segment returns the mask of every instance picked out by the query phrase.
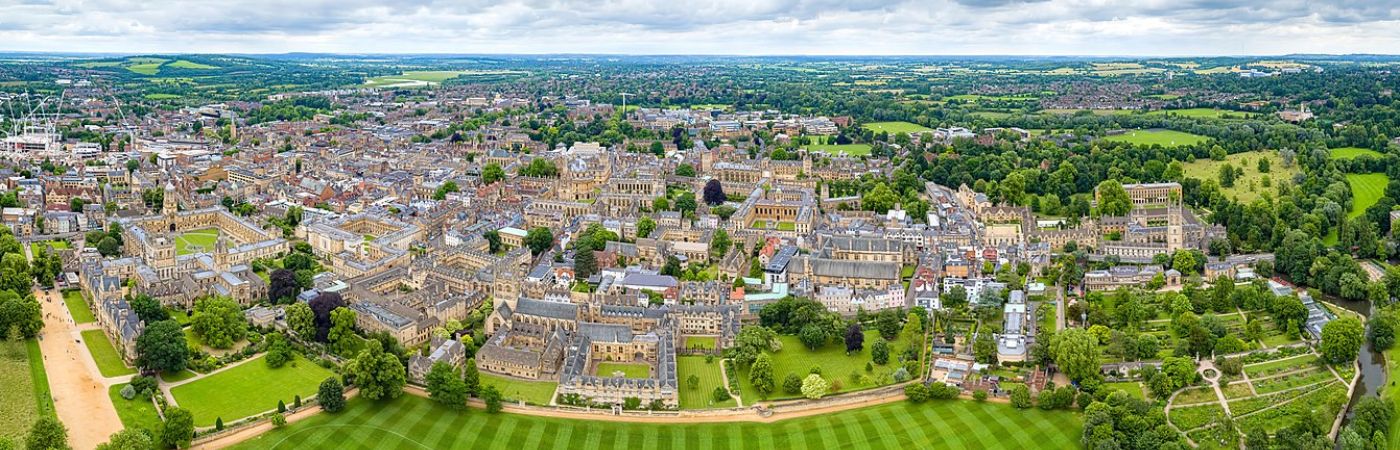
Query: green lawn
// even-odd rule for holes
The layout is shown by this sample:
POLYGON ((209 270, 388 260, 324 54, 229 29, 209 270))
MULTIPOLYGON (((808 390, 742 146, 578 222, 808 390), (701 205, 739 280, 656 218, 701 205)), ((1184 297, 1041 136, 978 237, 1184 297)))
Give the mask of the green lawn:
MULTIPOLYGON (((1385 359, 1388 369, 1387 378, 1391 380, 1400 379, 1400 346, 1395 346, 1385 352, 1385 359)), ((1395 414, 1392 418, 1390 429, 1387 434, 1390 444, 1390 448, 1400 448, 1400 414, 1395 414)), ((1393 401, 1400 401, 1400 383, 1391 383, 1381 390, 1380 395, 1393 401)))
POLYGON ((212 252, 220 234, 219 230, 215 228, 207 228, 205 229, 191 230, 180 234, 175 239, 177 255, 184 255, 199 252, 212 252))
POLYGON ((95 322, 95 316, 87 301, 81 291, 77 289, 67 289, 62 292, 65 305, 76 324, 82 324, 95 322))
POLYGON ((92 356, 103 377, 113 377, 134 374, 136 370, 127 365, 118 351, 107 337, 103 330, 86 330, 81 333, 82 339, 92 356))
POLYGON ((1376 158, 1382 158, 1383 154, 1375 150, 1356 147, 1343 147, 1341 148, 1334 148, 1329 150, 1330 157, 1334 159, 1352 159, 1363 155, 1367 155, 1376 158))
MULTIPOLYGON (((898 340, 891 342, 891 359, 886 365, 875 365, 872 372, 865 372, 865 364, 871 361, 870 351, 879 333, 869 329, 865 333, 864 348, 859 352, 847 356, 843 342, 834 341, 815 351, 809 349, 795 336, 783 335, 778 337, 782 343, 782 350, 771 354, 773 359, 775 383, 779 385, 778 390, 770 394, 768 400, 795 398, 799 396, 785 393, 781 388, 781 382, 790 372, 805 378, 813 367, 820 367, 823 377, 829 382, 839 381, 842 386, 840 393, 877 387, 875 377, 881 373, 891 373, 899 367, 897 358, 908 344, 898 340), (852 380, 852 373, 861 375, 863 379, 859 383, 852 380)), ((740 378, 741 397, 748 403, 756 403, 762 400, 748 379, 748 367, 737 370, 740 378)))
POLYGON ((1351 211, 1347 215, 1348 220, 1363 215, 1366 209, 1375 204, 1383 195, 1390 180, 1385 173, 1372 173, 1370 174, 1346 174, 1347 180, 1351 188, 1353 198, 1351 211))
POLYGON ((109 389, 109 396, 116 411, 125 428, 134 428, 143 429, 153 433, 160 433, 162 422, 151 399, 138 396, 130 400, 123 398, 120 394, 121 389, 127 385, 127 383, 112 385, 109 389))
POLYGON ((1227 163, 1236 168, 1243 170, 1243 175, 1237 177, 1232 187, 1220 189, 1226 197, 1233 197, 1243 203, 1249 203, 1258 198, 1265 192, 1276 192, 1278 183, 1288 183, 1299 170, 1296 164, 1292 167, 1285 168, 1281 156, 1275 151, 1252 151, 1228 155, 1224 161, 1216 161, 1205 158, 1183 164, 1184 177, 1195 178, 1203 181, 1212 180, 1219 182, 1220 166, 1227 163), (1258 161, 1262 158, 1269 160, 1269 173, 1263 173, 1259 171, 1258 161), (1265 186, 1265 176, 1269 185, 1265 186))
POLYGON ((162 372, 160 376, 162 380, 168 383, 173 383, 190 379, 198 375, 198 374, 188 369, 186 369, 179 372, 172 373, 162 372))
POLYGON ((1120 390, 1140 399, 1147 399, 1141 382, 1115 382, 1113 383, 1104 383, 1107 388, 1120 390))
POLYGON ((687 409, 725 408, 737 406, 736 402, 732 399, 717 403, 713 399, 713 394, 716 388, 724 386, 721 367, 721 360, 717 358, 712 363, 707 363, 704 356, 683 356, 678 358, 678 377, 680 385, 680 408, 687 409), (700 382, 697 388, 693 389, 688 384, 688 377, 693 374, 699 377, 700 382))
POLYGON ((602 362, 597 364, 595 374, 600 377, 612 377, 619 373, 623 374, 623 378, 648 378, 650 374, 650 366, 646 364, 636 363, 602 362))
POLYGON ((684 347, 694 349, 714 349, 716 345, 716 337, 712 336, 686 336, 684 342, 684 347))
POLYGON ((1137 145, 1160 145, 1166 147, 1172 147, 1195 144, 1209 140, 1206 137, 1189 133, 1171 130, 1131 130, 1122 134, 1102 137, 1103 140, 1118 142, 1125 142, 1137 145))
POLYGON ((567 450, 630 449, 730 449, 753 448, 816 450, 821 449, 973 448, 982 449, 1078 448, 1083 419, 1067 411, 1016 410, 1004 404, 951 401, 916 405, 905 402, 771 423, 686 423, 664 424, 590 421, 454 410, 427 399, 406 395, 393 400, 376 403, 361 399, 351 400, 346 410, 338 414, 321 414, 241 443, 233 449, 310 450, 343 448, 347 442, 365 448, 500 449, 550 449, 567 450))
POLYGON ((271 369, 261 356, 243 364, 213 374, 193 382, 172 388, 171 393, 178 404, 193 412, 196 426, 212 426, 217 418, 222 418, 225 423, 275 409, 279 400, 292 405, 296 394, 306 398, 314 396, 320 383, 334 374, 329 370, 313 363, 298 355, 294 361, 277 369, 271 369))
POLYGON ((557 382, 549 381, 531 381, 519 380, 482 372, 479 377, 482 385, 493 385, 502 393, 504 398, 514 401, 522 400, 529 404, 546 405, 550 404, 557 386, 557 382))
POLYGON ((809 151, 816 152, 821 152, 835 155, 858 156, 869 155, 872 149, 869 144, 813 144, 805 146, 809 151))
POLYGON ((30 340, 26 343, 6 340, 0 343, 0 382, 5 388, 0 390, 0 422, 0 437, 22 438, 36 419, 42 416, 53 414, 52 400, 48 390, 47 378, 42 366, 42 355, 39 351, 37 341, 30 340))
POLYGON ((932 131, 930 128, 909 122, 897 121, 892 122, 875 122, 866 124, 861 127, 869 129, 877 133, 882 131, 893 135, 899 133, 917 134, 932 131))

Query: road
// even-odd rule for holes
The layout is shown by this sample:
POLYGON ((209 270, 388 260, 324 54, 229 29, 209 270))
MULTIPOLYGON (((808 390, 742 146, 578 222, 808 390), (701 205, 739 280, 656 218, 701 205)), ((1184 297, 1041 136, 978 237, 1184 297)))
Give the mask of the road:
POLYGON ((45 327, 40 340, 40 347, 44 356, 44 363, 58 418, 67 426, 70 444, 73 448, 83 450, 94 448, 123 427, 109 398, 107 385, 97 372, 85 346, 80 343, 80 330, 73 322, 59 294, 54 290, 36 290, 34 295, 41 305, 44 316, 45 327))

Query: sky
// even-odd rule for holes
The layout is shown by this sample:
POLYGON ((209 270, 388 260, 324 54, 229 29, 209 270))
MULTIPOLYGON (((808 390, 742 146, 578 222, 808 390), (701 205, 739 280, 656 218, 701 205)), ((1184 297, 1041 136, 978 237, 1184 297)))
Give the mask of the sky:
POLYGON ((1400 53, 1400 0, 838 0, 293 0, 0 0, 0 51, 148 53, 560 53, 786 55, 1124 55, 1151 56, 1262 55, 1297 53, 1400 53))

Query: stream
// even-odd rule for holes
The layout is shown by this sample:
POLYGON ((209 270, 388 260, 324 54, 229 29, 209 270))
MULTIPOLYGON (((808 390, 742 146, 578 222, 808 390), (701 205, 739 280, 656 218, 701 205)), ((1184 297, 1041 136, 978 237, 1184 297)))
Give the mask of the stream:
MULTIPOLYGON (((1364 396, 1377 396, 1386 383, 1387 369, 1384 354, 1372 350, 1369 340, 1365 340, 1363 347, 1358 359, 1360 376, 1357 389, 1353 392, 1347 409, 1345 422, 1350 420, 1352 407, 1364 396)), ((1333 297, 1328 297, 1327 302, 1337 306, 1360 314, 1369 318, 1373 312, 1373 308, 1370 302, 1364 301, 1351 301, 1333 297)))

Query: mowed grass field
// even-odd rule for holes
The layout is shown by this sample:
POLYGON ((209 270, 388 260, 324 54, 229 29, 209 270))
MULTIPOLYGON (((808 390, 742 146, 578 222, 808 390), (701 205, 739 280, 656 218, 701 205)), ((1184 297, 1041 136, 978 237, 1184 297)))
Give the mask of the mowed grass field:
POLYGON ((1183 164, 1185 177, 1198 179, 1203 181, 1212 180, 1219 181, 1219 167, 1223 164, 1228 163, 1237 168, 1243 169, 1243 175, 1236 179, 1233 187, 1220 189, 1225 196, 1236 198, 1241 202, 1248 203, 1258 198, 1265 192, 1276 192, 1276 188, 1279 183, 1290 183, 1294 176, 1299 170, 1296 164, 1292 167, 1285 169, 1282 159, 1276 151, 1252 151, 1228 155, 1224 161, 1214 161, 1206 158, 1183 164), (1258 171, 1258 162, 1261 157, 1269 160, 1270 171, 1266 174, 1258 171), (1266 175, 1270 178, 1270 186, 1263 186, 1263 180, 1266 175))
POLYGON ((931 129, 914 123, 898 121, 892 122, 876 122, 865 124, 861 127, 877 132, 886 132, 892 135, 903 132, 911 135, 926 132, 931 132, 931 129))
POLYGON ((1389 177, 1383 173, 1372 173, 1370 174, 1346 174, 1347 180, 1352 192, 1352 207, 1348 215, 1348 219, 1354 218, 1364 214, 1365 210, 1376 203, 1382 197, 1389 182, 1389 177))
POLYGON ((1124 142, 1136 145, 1160 145, 1164 147, 1172 147, 1196 144, 1208 140, 1206 137, 1189 133, 1172 130, 1152 129, 1154 130, 1131 130, 1119 135, 1106 136, 1101 139, 1108 141, 1124 142))
POLYGON ((76 323, 81 324, 90 323, 96 320, 93 312, 81 291, 77 289, 69 289, 62 292, 65 306, 76 323))
POLYGON ((1334 159, 1352 159, 1364 155, 1365 155, 1380 159, 1384 154, 1374 150, 1356 147, 1343 147, 1341 148, 1334 148, 1329 150, 1330 157, 1334 159))
POLYGON ((721 360, 717 357, 712 363, 706 363, 706 358, 702 356, 680 356, 678 360, 678 376, 680 385, 679 400, 681 409, 727 408, 737 406, 737 402, 732 399, 717 403, 713 401, 713 394, 716 388, 724 386, 721 364, 721 360), (687 380, 691 374, 698 376, 700 382, 698 388, 691 389, 687 380))
POLYGON ((213 426, 217 418, 222 418, 225 423, 275 409, 279 400, 289 405, 293 404, 296 394, 304 398, 314 397, 321 382, 334 374, 330 371, 298 355, 293 361, 277 369, 270 368, 262 355, 240 365, 215 373, 204 378, 171 388, 171 393, 179 405, 193 412, 195 426, 213 426))
POLYGON ((97 329, 81 331, 82 341, 89 351, 102 376, 111 377, 135 374, 137 370, 127 365, 116 348, 107 337, 104 331, 97 329))
POLYGON ((0 438, 12 438, 20 442, 35 420, 42 416, 52 416, 54 412, 46 375, 42 362, 43 357, 35 340, 20 342, 6 340, 0 343, 0 386, 5 386, 0 391, 0 438))
POLYGON ((802 450, 861 449, 968 448, 983 449, 1078 448, 1083 419, 1067 411, 1016 410, 1006 404, 963 401, 932 402, 918 405, 902 402, 849 411, 768 423, 686 423, 666 424, 609 422, 563 419, 507 414, 486 414, 478 410, 459 412, 420 397, 405 395, 397 399, 380 402, 352 399, 345 411, 337 414, 321 414, 264 434, 231 448, 238 449, 301 450, 338 449, 351 442, 358 448, 387 449, 553 449, 564 450, 743 449, 762 448, 802 450))
POLYGON ((610 377, 614 376, 618 373, 622 373, 624 378, 648 378, 650 374, 650 368, 647 364, 635 363, 601 362, 597 366, 595 374, 600 377, 610 377))
POLYGON ((220 231, 215 228, 206 228, 204 229, 191 230, 180 234, 175 240, 177 255, 184 255, 199 252, 212 252, 220 235, 220 231))
POLYGON ((897 358, 909 344, 901 340, 891 341, 890 361, 884 365, 875 365, 872 372, 865 372, 866 363, 871 362, 870 351, 879 334, 873 330, 865 330, 864 348, 860 351, 847 356, 843 342, 831 342, 815 351, 808 349, 796 336, 779 335, 783 350, 768 355, 773 359, 774 379, 777 389, 766 399, 762 399, 749 380, 749 368, 741 368, 737 370, 740 381, 741 396, 746 404, 755 404, 761 401, 797 398, 800 394, 787 394, 782 390, 781 383, 790 372, 805 379, 813 367, 819 367, 823 377, 830 383, 839 381, 841 388, 837 393, 878 387, 875 378, 882 372, 892 373, 900 367, 897 358), (860 383, 852 382, 852 373, 862 375, 864 379, 860 383))
POLYGON ((542 381, 526 381, 482 372, 479 377, 481 385, 491 385, 496 387, 502 394, 505 399, 512 401, 524 401, 531 404, 542 405, 548 405, 552 401, 558 382, 542 381))

